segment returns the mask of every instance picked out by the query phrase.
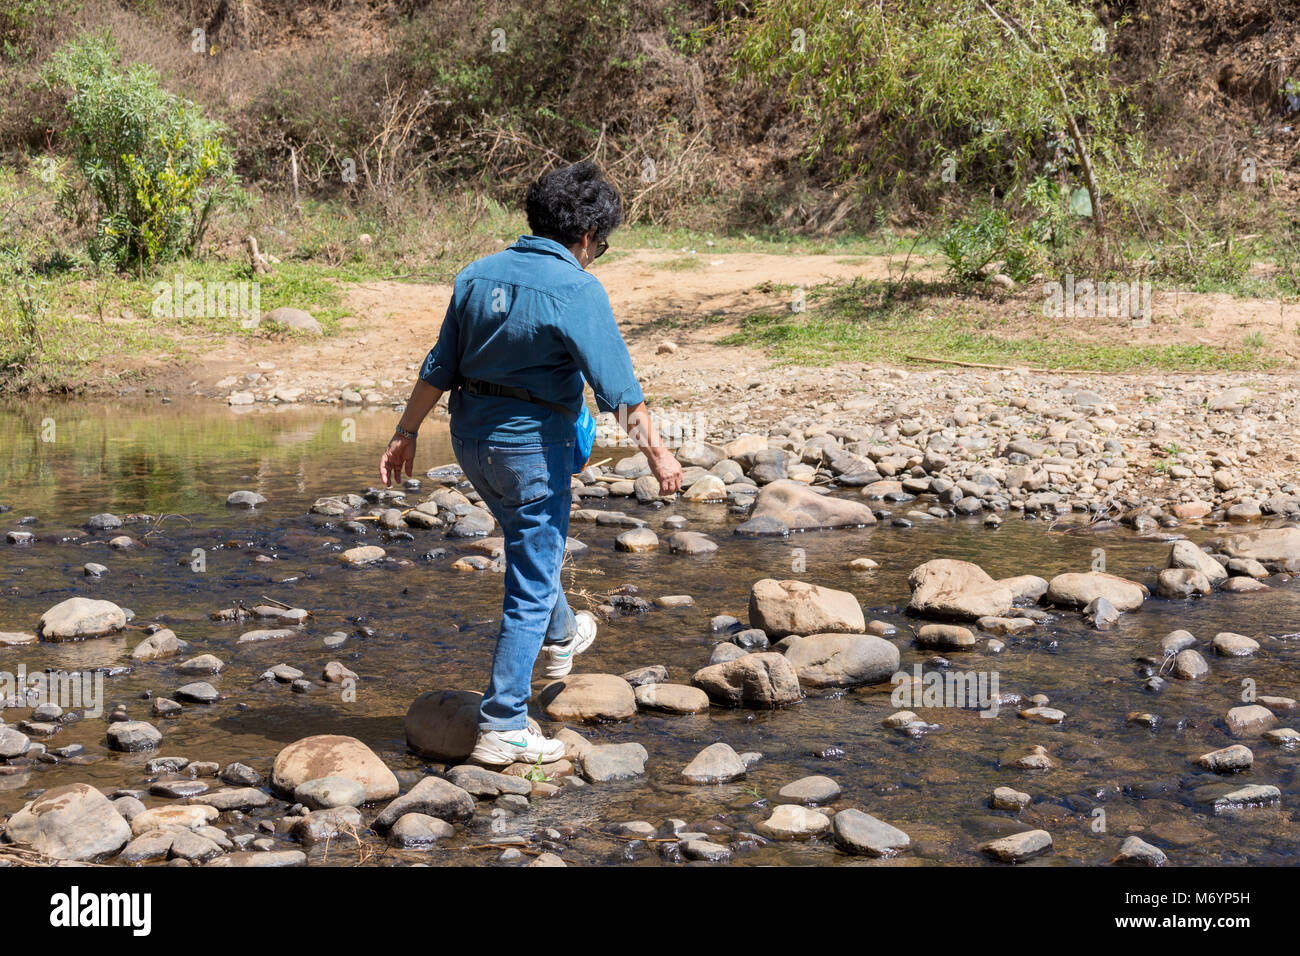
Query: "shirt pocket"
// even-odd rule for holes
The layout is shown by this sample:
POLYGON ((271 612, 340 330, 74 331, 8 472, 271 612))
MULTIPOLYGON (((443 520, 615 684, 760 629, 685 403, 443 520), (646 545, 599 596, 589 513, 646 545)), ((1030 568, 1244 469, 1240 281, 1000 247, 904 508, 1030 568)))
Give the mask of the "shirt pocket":
POLYGON ((491 480, 503 502, 508 506, 517 507, 544 499, 550 493, 550 471, 545 448, 541 443, 515 446, 494 445, 489 447, 487 454, 491 480))

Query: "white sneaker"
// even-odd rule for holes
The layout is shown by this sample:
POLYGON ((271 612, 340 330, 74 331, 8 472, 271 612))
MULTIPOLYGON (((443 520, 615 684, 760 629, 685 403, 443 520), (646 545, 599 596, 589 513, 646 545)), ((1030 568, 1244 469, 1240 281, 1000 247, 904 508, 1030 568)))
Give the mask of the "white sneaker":
POLYGON ((590 612, 580 611, 575 613, 577 629, 576 634, 567 642, 560 644, 544 644, 539 656, 544 662, 544 674, 549 679, 557 679, 567 676, 572 670, 573 658, 587 650, 595 640, 597 628, 596 620, 590 612))
POLYGON ((531 728, 513 731, 480 731, 476 745, 469 757, 470 761, 495 766, 509 765, 516 762, 539 763, 551 763, 564 757, 566 748, 563 742, 545 737, 531 728))

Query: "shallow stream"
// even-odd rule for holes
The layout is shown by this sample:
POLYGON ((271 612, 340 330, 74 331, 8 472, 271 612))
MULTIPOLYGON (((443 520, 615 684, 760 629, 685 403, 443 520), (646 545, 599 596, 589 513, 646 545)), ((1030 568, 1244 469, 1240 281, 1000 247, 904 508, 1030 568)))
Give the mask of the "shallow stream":
MULTIPOLYGON (((359 737, 397 771, 424 772, 425 763, 406 752, 401 721, 411 700, 426 689, 483 689, 491 653, 502 579, 491 572, 457 573, 449 566, 472 549, 433 530, 413 530, 415 542, 381 541, 329 528, 308 510, 315 498, 376 486, 378 456, 392 429, 393 412, 258 406, 242 414, 211 405, 109 403, 0 406, 0 505, 0 534, 20 528, 38 535, 33 545, 0 544, 0 631, 32 631, 44 610, 71 596, 102 597, 134 610, 137 623, 161 623, 192 646, 181 658, 129 667, 140 629, 80 643, 0 649, 0 670, 120 668, 107 678, 104 716, 68 725, 46 745, 84 744, 91 759, 42 764, 0 777, 0 814, 10 814, 40 789, 81 780, 108 790, 146 786, 146 760, 160 755, 249 764, 265 776, 281 747, 308 734, 337 733, 359 737), (296 638, 237 646, 238 635, 260 624, 212 622, 211 612, 267 597, 314 614, 296 638), (215 653, 227 667, 210 681, 227 697, 212 705, 187 704, 179 719, 154 719, 144 692, 164 697, 189 680, 172 665, 198 653, 215 653), (105 748, 105 716, 117 701, 164 732, 163 748, 152 754, 113 754, 105 748), (320 680, 308 694, 258 678, 268 667, 287 662, 315 679, 332 659, 360 675, 353 703, 320 680), (361 543, 379 543, 410 566, 344 567, 333 553, 361 543), (110 534, 84 532, 86 519, 100 512, 153 515, 110 534), (253 512, 226 508, 225 497, 236 488, 260 492, 269 502, 253 512), (118 552, 106 540, 125 532, 143 546, 118 552), (350 635, 341 649, 325 649, 321 638, 339 630, 350 635), (110 568, 101 579, 83 575, 87 561, 110 568), (195 549, 203 549, 206 569, 191 570, 195 549), (446 557, 421 559, 432 548, 446 548, 446 557)), ((695 829, 751 832, 783 785, 808 774, 827 774, 844 789, 836 806, 860 808, 907 831, 914 849, 893 861, 839 855, 827 839, 807 844, 776 843, 736 854, 736 864, 984 864, 976 843, 1028 825, 1052 832, 1056 850, 1030 865, 1103 864, 1133 832, 1165 850, 1174 864, 1294 863, 1300 853, 1300 755, 1254 739, 1255 766, 1232 780, 1279 786, 1282 805, 1217 816, 1192 798, 1194 787, 1224 779, 1198 769, 1193 758, 1232 743, 1222 719, 1251 679, 1259 695, 1297 696, 1300 686, 1300 638, 1281 637, 1300 630, 1300 584, 1273 579, 1269 594, 1216 594, 1190 603, 1154 599, 1103 634, 1067 611, 990 651, 948 654, 954 669, 996 672, 1002 693, 1045 694, 1068 718, 1054 727, 1020 719, 1012 706, 991 720, 958 708, 921 712, 939 728, 917 739, 880 726, 893 711, 888 686, 818 693, 791 708, 769 712, 718 709, 699 717, 639 715, 625 723, 578 730, 598 742, 639 741, 651 753, 644 780, 563 791, 492 830, 485 814, 432 852, 331 849, 334 862, 491 862, 493 851, 468 848, 498 837, 557 828, 571 862, 660 864, 655 847, 628 844, 599 832, 617 821, 684 819, 695 829), (1212 669, 1205 682, 1170 681, 1162 693, 1149 692, 1137 656, 1158 654, 1159 639, 1177 627, 1193 632, 1212 669), (718 739, 764 757, 744 779, 724 786, 687 786, 677 774, 699 750, 718 739), (1207 642, 1223 629, 1248 634, 1263 645, 1252 658, 1213 658, 1207 642), (1047 749, 1057 768, 1036 773, 999 767, 999 757, 1020 755, 1037 743, 1047 749), (1020 816, 988 809, 988 794, 1005 784, 1035 798, 1020 816), (1126 722, 1133 710, 1159 715, 1155 730, 1126 722)), ((720 544, 706 557, 616 552, 618 528, 574 523, 573 534, 589 546, 565 577, 575 605, 628 583, 646 597, 689 593, 695 606, 610 619, 577 669, 618 674, 643 665, 663 664, 678 683, 709 661, 714 614, 745 616, 749 589, 756 579, 794 577, 855 593, 871 618, 895 623, 905 672, 935 656, 911 642, 917 622, 903 614, 910 569, 936 556, 974 560, 995 577, 1089 569, 1095 548, 1105 548, 1106 569, 1151 585, 1170 545, 1129 532, 1062 533, 1011 512, 996 531, 971 518, 804 534, 781 540, 733 537, 741 518, 719 504, 651 508, 627 498, 587 503, 642 517, 665 538, 662 519, 677 513, 720 544), (859 555, 879 561, 879 570, 859 574, 845 566, 859 555)), ((452 461, 444 418, 428 423, 421 435, 417 472, 452 461)), ((13 708, 2 716, 14 725, 28 714, 13 708)))

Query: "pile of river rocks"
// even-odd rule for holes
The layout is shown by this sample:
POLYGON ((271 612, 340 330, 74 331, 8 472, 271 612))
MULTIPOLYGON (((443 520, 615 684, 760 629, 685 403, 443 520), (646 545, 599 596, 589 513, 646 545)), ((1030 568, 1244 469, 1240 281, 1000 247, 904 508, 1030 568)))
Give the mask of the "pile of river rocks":
MULTIPOLYGON (((1087 378, 1014 371, 939 370, 913 373, 900 369, 838 367, 812 370, 787 369, 725 383, 659 379, 655 386, 685 388, 717 411, 699 425, 699 415, 679 415, 677 434, 687 437, 679 455, 684 464, 711 470, 723 459, 732 459, 759 486, 784 477, 858 489, 867 501, 894 511, 921 495, 936 496, 922 511, 933 515, 972 514, 1013 510, 1050 515, 1073 510, 1099 512, 1147 528, 1163 517, 1251 520, 1270 515, 1300 515, 1295 393, 1285 378, 1261 376, 1275 384, 1254 389, 1229 376, 1122 376, 1087 378)), ((672 413, 664 412, 660 430, 674 434, 672 413)), ((605 434, 610 442, 618 440, 617 428, 609 421, 605 434)), ((719 476, 730 482, 726 464, 719 476)))
MULTIPOLYGON (((1196 375, 1068 375, 1026 370, 938 369, 912 372, 902 368, 843 364, 830 368, 745 369, 723 381, 647 368, 646 390, 674 394, 678 402, 655 413, 661 431, 689 470, 688 500, 741 502, 746 487, 784 479, 855 490, 875 511, 918 508, 908 519, 1018 511, 1049 516, 1075 511, 1101 514, 1146 529, 1169 519, 1249 521, 1272 515, 1300 517, 1296 392, 1285 375, 1196 375), (923 507, 910 504, 925 495, 923 507)), ((300 388, 273 387, 231 396, 232 403, 304 401, 401 404, 387 381, 310 397, 300 388)), ((587 496, 654 495, 647 484, 633 490, 604 480, 615 476, 633 482, 644 473, 634 460, 618 471, 591 471, 581 477, 587 496)), ((611 446, 625 440, 612 415, 600 417, 599 442, 611 446)))

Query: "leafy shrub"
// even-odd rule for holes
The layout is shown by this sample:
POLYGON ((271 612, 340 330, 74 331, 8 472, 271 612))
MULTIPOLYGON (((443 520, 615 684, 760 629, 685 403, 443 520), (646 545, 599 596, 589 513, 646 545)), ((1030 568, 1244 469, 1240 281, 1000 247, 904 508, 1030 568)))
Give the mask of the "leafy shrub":
POLYGON ((30 271, 10 263, 0 263, 0 387, 25 380, 38 363, 42 345, 42 330, 49 311, 48 301, 38 281, 30 271))
POLYGON ((1006 212, 992 207, 986 207, 972 216, 961 218, 953 222, 938 236, 937 243, 941 253, 948 262, 949 272, 959 281, 977 281, 983 278, 983 268, 1002 255, 1008 244, 1012 223, 1006 212))
POLYGON ((88 214, 96 225, 89 253, 96 262, 104 258, 120 266, 144 267, 194 253, 215 209, 234 195, 235 185, 231 153, 223 141, 223 126, 206 118, 198 106, 161 88, 157 73, 142 63, 119 71, 115 46, 106 36, 83 36, 53 55, 41 75, 49 87, 72 87, 67 106, 75 162, 85 182, 81 189, 70 187, 64 195, 64 209, 77 216, 88 214), (92 201, 87 214, 83 200, 87 193, 92 201))

